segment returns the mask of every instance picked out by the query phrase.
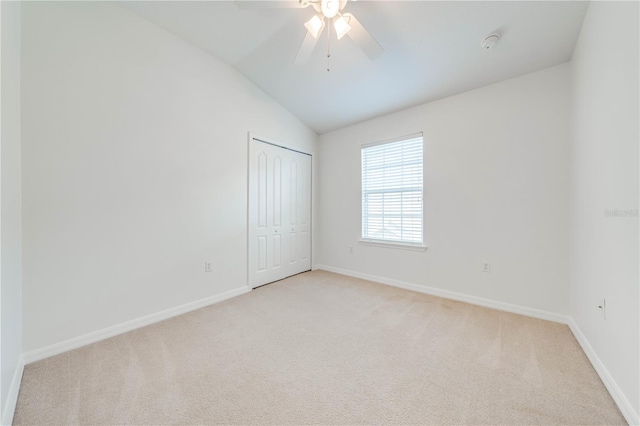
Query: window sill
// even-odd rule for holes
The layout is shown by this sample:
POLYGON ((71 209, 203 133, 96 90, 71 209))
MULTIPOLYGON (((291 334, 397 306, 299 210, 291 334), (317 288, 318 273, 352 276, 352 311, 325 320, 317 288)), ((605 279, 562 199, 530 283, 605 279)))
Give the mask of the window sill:
POLYGON ((423 244, 420 245, 395 242, 391 242, 376 240, 358 239, 359 243, 365 245, 391 248, 408 250, 413 251, 424 251, 427 249, 427 245, 423 244))

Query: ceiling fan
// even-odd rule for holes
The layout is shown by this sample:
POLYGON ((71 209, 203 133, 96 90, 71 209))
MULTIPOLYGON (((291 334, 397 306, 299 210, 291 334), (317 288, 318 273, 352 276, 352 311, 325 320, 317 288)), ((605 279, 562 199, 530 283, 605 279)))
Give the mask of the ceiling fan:
MULTIPOLYGON (((351 38, 360 49, 372 60, 380 56, 385 50, 351 13, 342 13, 349 0, 298 0, 276 1, 258 1, 236 0, 235 4, 240 9, 294 8, 305 8, 311 5, 317 13, 303 25, 307 28, 307 33, 299 49, 294 61, 295 65, 307 62, 328 22, 331 20, 338 40, 346 35, 351 38)), ((330 28, 326 30, 329 38, 330 28)))

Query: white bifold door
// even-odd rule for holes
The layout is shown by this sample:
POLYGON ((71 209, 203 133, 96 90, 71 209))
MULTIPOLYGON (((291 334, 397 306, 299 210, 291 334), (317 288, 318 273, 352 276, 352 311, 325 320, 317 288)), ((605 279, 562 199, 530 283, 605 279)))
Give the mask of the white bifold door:
POLYGON ((285 278, 311 269, 311 156, 251 138, 249 149, 249 211, 249 232, 248 243, 249 285, 253 288, 285 278))

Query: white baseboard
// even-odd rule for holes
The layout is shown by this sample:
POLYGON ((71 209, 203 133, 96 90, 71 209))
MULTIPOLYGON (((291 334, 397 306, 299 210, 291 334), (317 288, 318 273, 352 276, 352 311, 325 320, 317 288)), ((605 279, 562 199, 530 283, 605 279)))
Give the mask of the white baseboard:
POLYGON ((16 406, 24 369, 25 364, 23 356, 20 356, 12 379, 5 404, 2 411, 1 426, 10 426, 12 423, 16 406))
POLYGON ((252 291, 247 287, 243 287, 182 305, 113 326, 70 339, 48 346, 28 352, 23 354, 24 358, 24 363, 27 364, 53 356, 62 353, 136 329, 182 314, 214 304, 252 291))
POLYGON ((416 284, 353 271, 319 264, 314 268, 323 270, 392 286, 404 289, 449 299, 460 301, 472 304, 541 319, 565 324, 569 323, 570 317, 566 315, 551 312, 493 300, 451 291, 416 284))
MULTIPOLYGON (((572 332, 629 424, 640 425, 640 417, 608 371, 574 320, 569 316, 450 291, 343 269, 317 264, 312 270, 323 270, 422 293, 527 316, 569 325, 572 332)), ((2 426, 11 425, 16 405, 24 367, 27 364, 99 341, 120 334, 210 305, 250 292, 249 288, 243 287, 153 314, 58 343, 26 353, 21 356, 13 378, 5 406, 2 412, 2 426)))
POLYGON ((560 323, 567 324, 611 395, 624 417, 630 425, 640 425, 640 417, 608 371, 574 320, 569 316, 497 301, 415 284, 357 272, 319 264, 314 266, 314 269, 323 270, 405 289, 491 308, 560 323))
POLYGON ((569 322, 569 326, 571 330, 596 371, 626 420, 631 425, 640 425, 640 417, 631 404, 598 356, 593 348, 575 321, 571 318, 569 322))

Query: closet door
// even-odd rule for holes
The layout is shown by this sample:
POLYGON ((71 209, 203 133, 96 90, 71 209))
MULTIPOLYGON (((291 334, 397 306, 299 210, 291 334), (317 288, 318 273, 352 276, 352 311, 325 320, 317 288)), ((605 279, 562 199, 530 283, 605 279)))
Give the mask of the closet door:
POLYGON ((249 238, 248 242, 249 270, 249 283, 252 288, 285 278, 311 269, 311 156, 254 139, 251 139, 249 149, 249 186, 248 190, 249 238))

